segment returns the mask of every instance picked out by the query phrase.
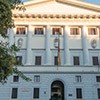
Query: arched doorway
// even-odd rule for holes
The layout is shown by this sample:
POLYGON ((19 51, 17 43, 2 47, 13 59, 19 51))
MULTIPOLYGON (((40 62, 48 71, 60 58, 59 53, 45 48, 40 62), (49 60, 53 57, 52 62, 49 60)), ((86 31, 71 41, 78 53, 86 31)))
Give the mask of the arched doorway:
POLYGON ((51 100, 64 100, 64 85, 61 81, 58 80, 54 81, 51 85, 51 100))

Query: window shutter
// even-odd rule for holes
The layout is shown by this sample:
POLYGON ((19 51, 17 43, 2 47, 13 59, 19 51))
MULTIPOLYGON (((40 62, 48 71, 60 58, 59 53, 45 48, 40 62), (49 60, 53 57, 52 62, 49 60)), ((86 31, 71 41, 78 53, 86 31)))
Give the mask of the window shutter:
POLYGON ((88 35, 91 35, 91 28, 88 28, 88 35))
POLYGON ((70 35, 73 35, 73 30, 74 29, 70 28, 70 35))
POLYGON ((80 28, 78 28, 78 35, 80 35, 80 28))

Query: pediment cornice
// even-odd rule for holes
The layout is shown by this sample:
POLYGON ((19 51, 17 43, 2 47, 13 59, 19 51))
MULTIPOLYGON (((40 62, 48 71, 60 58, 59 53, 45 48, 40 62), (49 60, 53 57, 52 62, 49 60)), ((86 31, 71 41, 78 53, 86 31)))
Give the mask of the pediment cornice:
POLYGON ((51 1, 60 3, 65 4, 71 5, 74 6, 81 8, 82 8, 94 11, 99 12, 100 12, 100 6, 98 5, 85 2, 78 0, 34 0, 32 1, 26 2, 24 3, 25 7, 28 7, 34 5, 43 3, 47 2, 51 2, 51 1))

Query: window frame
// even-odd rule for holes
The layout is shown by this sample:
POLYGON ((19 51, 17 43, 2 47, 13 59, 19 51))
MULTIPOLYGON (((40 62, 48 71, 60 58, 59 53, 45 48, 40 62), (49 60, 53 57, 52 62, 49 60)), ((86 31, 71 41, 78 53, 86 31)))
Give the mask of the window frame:
POLYGON ((42 63, 42 56, 35 56, 35 65, 41 65, 42 63), (39 59, 39 57, 40 57, 40 58, 39 59))
POLYGON ((36 35, 40 36, 38 35, 44 35, 45 33, 45 32, 44 28, 45 30, 44 26, 35 26, 34 31, 34 35, 38 36, 36 35), (38 32, 38 30, 41 30, 42 28, 42 33, 42 34, 38 34, 36 33, 41 33, 41 32, 38 32))
POLYGON ((33 99, 39 99, 40 97, 40 88, 35 87, 34 89, 33 87, 33 99), (38 93, 37 94, 37 92, 38 92, 38 93))
POLYGON ((97 56, 92 56, 92 65, 94 66, 98 66, 99 64, 99 57, 97 56))
POLYGON ((16 35, 26 35, 27 33, 27 26, 21 25, 23 26, 16 26, 16 35), (19 27, 20 31, 24 28, 25 28, 24 32, 25 31, 24 33, 19 32, 18 34, 18 29, 19 27))
POLYGON ((55 26, 53 27, 52 28, 52 35, 55 36, 53 35, 58 35, 58 32, 61 37, 63 34, 63 29, 62 31, 63 28, 59 26, 55 26))
POLYGON ((12 88, 11 99, 17 99, 18 97, 18 88, 12 88), (14 93, 15 93, 15 94, 14 95, 14 93))
POLYGON ((80 57, 78 56, 73 56, 73 65, 77 66, 78 65, 79 67, 80 63, 80 57), (77 63, 77 61, 78 61, 78 62, 77 63))
POLYGON ((100 84, 100 76, 96 76, 96 82, 99 82, 100 84))
POLYGON ((88 27, 88 35, 98 35, 98 31, 97 27, 88 27))
POLYGON ((22 64, 23 57, 21 56, 16 56, 17 64, 22 64))
POLYGON ((54 65, 58 65, 58 56, 54 56, 54 65))
POLYGON ((99 100, 100 100, 100 88, 97 88, 97 96, 99 100))
POLYGON ((13 82, 19 82, 19 76, 18 75, 14 75, 13 78, 13 82), (15 78, 16 76, 17 78, 18 79, 15 78))
POLYGON ((78 36, 82 33, 80 33, 80 28, 78 27, 70 27, 70 35, 73 36, 78 36), (75 31, 75 29, 76 29, 76 30, 75 31), (75 33, 74 34, 74 32, 75 32, 75 33))
POLYGON ((82 99, 82 88, 76 88, 76 99, 82 99))
POLYGON ((78 75, 75 76, 76 80, 77 83, 81 83, 82 81, 82 76, 78 75))
POLYGON ((39 83, 40 81, 40 75, 34 75, 34 81, 35 83, 39 83))

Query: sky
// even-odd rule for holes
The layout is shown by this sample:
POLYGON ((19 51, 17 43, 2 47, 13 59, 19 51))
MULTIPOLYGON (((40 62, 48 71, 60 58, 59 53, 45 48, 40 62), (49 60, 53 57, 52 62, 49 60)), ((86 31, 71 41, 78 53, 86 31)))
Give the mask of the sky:
MULTIPOLYGON (((89 2, 95 4, 99 4, 100 6, 100 0, 84 0, 82 1, 89 2)), ((24 1, 31 1, 29 0, 21 0, 24 1)))

